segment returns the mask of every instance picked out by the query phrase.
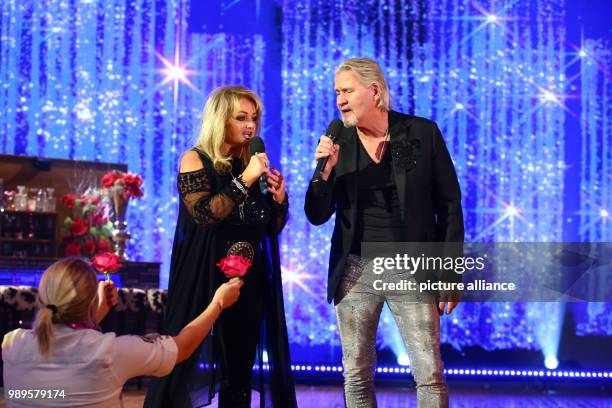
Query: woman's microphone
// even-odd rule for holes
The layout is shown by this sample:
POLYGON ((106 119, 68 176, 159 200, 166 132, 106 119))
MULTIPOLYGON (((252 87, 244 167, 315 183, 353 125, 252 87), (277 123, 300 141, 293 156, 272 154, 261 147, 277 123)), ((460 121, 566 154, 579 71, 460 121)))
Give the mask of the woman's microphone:
MULTIPOLYGON (((251 155, 255 155, 258 153, 265 153, 265 145, 263 140, 260 136, 255 136, 251 141, 249 145, 249 151, 251 155)), ((267 188, 266 175, 262 174, 259 179, 259 184, 260 190, 262 194, 266 194, 268 190, 267 188)))

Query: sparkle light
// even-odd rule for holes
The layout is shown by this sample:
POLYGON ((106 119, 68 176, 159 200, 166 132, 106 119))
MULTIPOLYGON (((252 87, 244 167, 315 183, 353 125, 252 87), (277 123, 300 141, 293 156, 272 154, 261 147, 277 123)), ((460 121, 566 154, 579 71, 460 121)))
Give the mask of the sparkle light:
POLYGON ((161 58, 163 63, 167 68, 161 70, 167 77, 162 81, 161 85, 170 82, 176 82, 178 81, 193 87, 193 85, 187 77, 189 71, 179 66, 175 66, 171 64, 165 58, 161 58))
POLYGON ((282 275, 283 285, 291 290, 294 285, 296 285, 312 296, 316 296, 308 286, 306 283, 306 281, 317 278, 315 276, 307 273, 300 272, 290 269, 282 267, 282 275))
POLYGON ((560 104, 560 97, 552 92, 547 90, 544 90, 539 96, 540 100, 544 103, 551 102, 556 104, 560 104))
POLYGON ((509 217, 515 217, 520 215, 518 209, 511 205, 508 205, 505 210, 505 214, 509 217))
POLYGON ((499 22, 499 18, 497 15, 493 14, 485 14, 485 21, 489 24, 498 24, 499 22))

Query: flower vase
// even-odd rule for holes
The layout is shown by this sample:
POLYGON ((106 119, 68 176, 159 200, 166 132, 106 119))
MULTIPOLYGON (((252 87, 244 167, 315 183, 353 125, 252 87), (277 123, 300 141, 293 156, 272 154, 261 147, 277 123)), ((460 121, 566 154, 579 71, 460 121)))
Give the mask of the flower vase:
POLYGON ((130 239, 130 235, 127 231, 127 224, 125 220, 126 218, 127 206, 129 201, 124 192, 124 188, 121 186, 116 186, 111 189, 111 201, 113 209, 113 224, 114 226, 112 239, 114 243, 114 253, 127 261, 126 248, 126 244, 130 239))

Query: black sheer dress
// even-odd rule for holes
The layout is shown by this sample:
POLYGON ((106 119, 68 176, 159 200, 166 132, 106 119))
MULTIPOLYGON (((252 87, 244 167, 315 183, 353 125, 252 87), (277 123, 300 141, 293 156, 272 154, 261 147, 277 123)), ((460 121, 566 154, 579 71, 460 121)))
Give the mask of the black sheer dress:
POLYGON ((225 310, 199 349, 187 360, 179 364, 169 376, 151 381, 145 402, 145 407, 197 407, 209 404, 216 391, 223 390, 224 405, 242 406, 239 402, 229 404, 230 394, 237 395, 253 388, 260 392, 260 405, 267 407, 296 407, 296 400, 291 370, 283 301, 277 236, 285 225, 288 208, 287 198, 281 206, 274 202, 269 194, 262 195, 256 182, 248 191, 234 178, 244 170, 240 159, 232 160, 232 172, 220 173, 214 170, 211 159, 198 150, 204 169, 178 174, 178 184, 181 200, 171 259, 167 309, 164 319, 164 334, 177 335, 184 326, 202 312, 210 302, 216 289, 227 279, 216 265, 226 255, 230 246, 239 241, 249 242, 254 249, 253 264, 246 274, 239 300, 231 307, 225 310), (264 349, 269 360, 263 364, 264 349))

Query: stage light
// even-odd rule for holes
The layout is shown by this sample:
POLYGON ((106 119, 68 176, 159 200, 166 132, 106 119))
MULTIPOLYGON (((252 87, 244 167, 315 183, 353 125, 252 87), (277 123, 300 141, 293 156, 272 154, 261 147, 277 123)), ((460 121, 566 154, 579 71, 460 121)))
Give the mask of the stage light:
POLYGON ((549 369, 555 369, 557 368, 559 363, 557 358, 554 356, 547 356, 544 362, 545 367, 549 369))
POLYGON ((601 209, 599 212, 600 216, 603 218, 608 218, 609 216, 609 212, 605 209, 601 209))
POLYGON ((264 363, 268 363, 269 359, 268 361, 268 354, 266 350, 264 350, 262 354, 262 359, 264 363))
MULTIPOLYGON (((582 378, 609 378, 611 373, 607 372, 575 371, 570 372, 562 371, 548 371, 538 370, 538 371, 526 369, 522 370, 508 369, 501 370, 479 369, 444 369, 444 373, 449 376, 464 376, 513 377, 525 378, 536 377, 544 377, 573 378, 577 379, 582 378)), ((387 374, 393 374, 402 375, 411 373, 411 369, 396 367, 377 367, 375 370, 376 373, 387 374)), ((309 367, 305 370, 303 365, 301 370, 300 366, 296 366, 293 371, 305 371, 309 372, 326 371, 336 371, 336 367, 319 366, 309 367)), ((342 372, 341 367, 338 367, 338 372, 342 372)))
POLYGON ((404 352, 403 352, 398 356, 397 361, 400 366, 409 366, 410 364, 410 360, 408 354, 404 352))
POLYGON ((584 58, 588 55, 586 51, 584 49, 580 49, 578 55, 580 58, 584 58))

